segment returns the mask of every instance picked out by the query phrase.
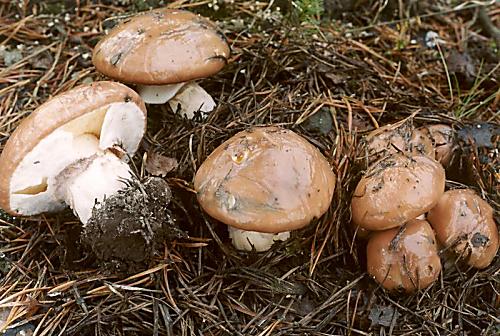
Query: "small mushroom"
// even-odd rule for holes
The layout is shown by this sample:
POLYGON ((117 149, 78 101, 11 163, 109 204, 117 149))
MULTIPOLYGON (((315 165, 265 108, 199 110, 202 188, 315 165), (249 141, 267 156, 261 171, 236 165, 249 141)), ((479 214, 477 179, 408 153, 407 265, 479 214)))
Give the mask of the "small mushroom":
POLYGON ((132 155, 137 149, 146 129, 146 111, 144 103, 135 92, 122 84, 110 82, 96 82, 89 85, 83 85, 54 97, 39 107, 17 127, 7 142, 0 156, 0 206, 6 211, 15 215, 30 215, 59 210, 69 205, 84 224, 90 219, 94 205, 123 187, 122 180, 130 178, 132 174, 125 160, 125 154, 132 155))
POLYGON ((404 120, 394 124, 389 124, 374 130, 367 135, 362 142, 366 145, 362 147, 365 152, 364 154, 368 160, 369 165, 392 154, 399 153, 403 153, 415 155, 426 155, 434 158, 434 149, 432 141, 428 133, 414 128, 408 120, 404 120))
POLYGON ((424 133, 428 134, 432 141, 435 153, 435 159, 442 164, 445 168, 449 166, 452 160, 455 147, 453 140, 453 130, 450 126, 443 124, 436 124, 420 127, 418 130, 424 133))
POLYGON ((215 103, 211 96, 193 81, 216 74, 224 67, 230 54, 230 50, 224 35, 218 31, 214 23, 203 17, 184 10, 162 8, 136 15, 110 31, 94 48, 92 60, 97 70, 114 79, 124 82, 138 85, 138 91, 147 104, 163 104, 168 102, 173 110, 192 118, 195 112, 200 111, 205 114, 214 109, 215 103))
POLYGON ((361 178, 354 192, 351 203, 352 217, 354 224, 368 230, 384 230, 400 226, 406 222, 425 213, 435 205, 444 192, 445 184, 445 173, 443 167, 435 160, 422 155, 407 156, 403 154, 392 154, 369 168, 365 176, 361 178))
POLYGON ((437 249, 436 239, 433 231, 428 222, 424 220, 415 219, 408 222, 403 226, 384 231, 373 232, 367 244, 367 265, 368 273, 380 284, 387 290, 402 290, 406 292, 413 292, 419 289, 426 288, 436 281, 441 271, 441 264, 437 249))
POLYGON ((452 249, 459 258, 465 260, 467 264, 473 267, 481 269, 487 267, 493 260, 499 248, 499 239, 498 230, 493 217, 493 211, 490 205, 480 197, 471 189, 448 190, 440 199, 436 206, 431 209, 428 214, 428 219, 435 231, 438 241, 446 247, 452 249))
POLYGON ((212 217, 235 228, 229 231, 234 244, 240 249, 251 250, 253 246, 257 251, 269 248, 274 240, 283 238, 275 234, 301 228, 309 224, 313 218, 318 218, 326 212, 331 202, 335 185, 335 176, 328 162, 318 149, 292 131, 275 127, 255 127, 237 134, 215 149, 198 169, 194 181, 194 185, 201 207, 212 217), (262 242, 262 238, 269 240, 262 242))

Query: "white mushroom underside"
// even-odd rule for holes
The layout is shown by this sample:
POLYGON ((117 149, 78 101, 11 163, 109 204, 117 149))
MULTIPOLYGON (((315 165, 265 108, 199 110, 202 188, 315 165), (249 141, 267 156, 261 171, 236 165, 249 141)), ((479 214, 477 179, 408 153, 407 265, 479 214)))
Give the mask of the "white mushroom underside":
POLYGON ((121 160, 112 153, 108 152, 103 154, 98 154, 96 157, 88 158, 92 160, 89 164, 83 163, 81 169, 75 169, 67 184, 63 197, 65 201, 73 210, 83 224, 85 225, 91 217, 93 208, 96 203, 101 203, 107 195, 112 195, 124 187, 124 180, 129 179, 132 177, 128 164, 121 160))
POLYGON ((144 101, 149 104, 163 104, 168 102, 172 110, 182 116, 186 116, 188 119, 192 119, 197 111, 201 112, 202 117, 206 117, 208 113, 215 109, 216 104, 212 97, 200 86, 196 82, 192 81, 191 82, 158 86, 158 85, 138 85, 138 91, 144 101))
POLYGON ((291 236, 289 231, 278 233, 266 233, 251 231, 247 231, 239 229, 229 226, 228 228, 229 232, 229 236, 232 241, 234 247, 239 250, 248 251, 252 251, 254 248, 256 252, 261 252, 269 250, 273 244, 277 241, 286 241, 291 236))
POLYGON ((186 83, 182 82, 177 84, 157 85, 137 85, 137 91, 146 104, 164 104, 174 97, 177 93, 186 83))
POLYGON ((31 215, 46 212, 61 210, 65 205, 64 197, 56 192, 58 188, 56 178, 63 169, 79 160, 92 156, 114 146, 119 146, 126 151, 132 154, 136 151, 145 129, 145 118, 144 114, 135 103, 131 102, 123 103, 114 103, 79 117, 58 128, 39 142, 30 153, 28 153, 18 166, 12 176, 10 186, 11 193, 10 202, 10 208, 24 215, 31 215))

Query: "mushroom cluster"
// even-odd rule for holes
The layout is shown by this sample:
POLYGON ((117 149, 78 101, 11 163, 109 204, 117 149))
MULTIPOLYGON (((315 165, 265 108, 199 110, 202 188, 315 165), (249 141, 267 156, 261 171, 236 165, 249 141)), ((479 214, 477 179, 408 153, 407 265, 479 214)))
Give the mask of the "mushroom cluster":
POLYGON ((445 192, 445 168, 449 166, 455 149, 452 128, 446 125, 432 125, 414 128, 407 119, 395 124, 382 127, 365 136, 363 149, 368 168, 356 187, 351 201, 352 224, 357 236, 368 239, 367 248, 367 263, 368 273, 386 289, 410 292, 427 287, 437 279, 441 269, 438 244, 447 249, 452 249, 458 257, 472 267, 483 268, 490 264, 498 250, 498 230, 494 221, 491 207, 471 190, 450 190, 445 192))
POLYGON ((331 202, 335 185, 335 176, 328 162, 318 149, 292 131, 276 127, 255 127, 237 134, 216 148, 201 165, 195 176, 194 185, 200 205, 210 216, 228 225, 231 239, 236 249, 263 251, 268 250, 275 240, 286 240, 289 236, 289 231, 299 229, 309 224, 314 218, 318 218, 326 212, 331 202))
POLYGON ((140 95, 130 88, 117 82, 101 81, 77 87, 54 97, 40 106, 23 121, 9 138, 0 156, 0 207, 12 215, 31 215, 57 211, 69 206, 83 225, 82 241, 86 242, 101 261, 123 259, 141 262, 152 256, 155 243, 170 229, 163 226, 171 223, 167 208, 171 195, 167 183, 158 177, 139 182, 126 161, 137 151, 146 129, 146 103, 169 103, 172 110, 190 118, 197 114, 204 115, 214 109, 215 103, 211 96, 194 81, 210 76, 221 70, 227 62, 230 52, 225 37, 210 20, 184 10, 156 9, 133 16, 113 29, 95 47, 92 59, 97 70, 115 80, 136 85, 140 95))

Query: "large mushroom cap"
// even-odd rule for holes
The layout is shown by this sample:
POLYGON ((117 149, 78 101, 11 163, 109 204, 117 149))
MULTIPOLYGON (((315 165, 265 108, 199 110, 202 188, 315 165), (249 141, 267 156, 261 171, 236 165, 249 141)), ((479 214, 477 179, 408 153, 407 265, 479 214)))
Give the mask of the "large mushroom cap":
POLYGON ((435 205, 444 192, 445 184, 445 173, 443 167, 437 162, 429 157, 420 155, 412 156, 407 156, 403 154, 395 154, 390 156, 371 167, 359 182, 354 192, 351 203, 352 219, 355 224, 368 230, 383 230, 399 226, 425 213, 435 205))
POLYGON ((437 246, 433 230, 427 221, 423 220, 414 219, 401 228, 395 228, 385 231, 373 232, 369 240, 367 247, 367 263, 368 273, 374 277, 376 281, 389 290, 394 290, 401 289, 407 292, 412 292, 418 289, 425 288, 434 282, 439 276, 441 269, 441 264, 437 249, 437 246))
POLYGON ((89 85, 83 85, 54 97, 39 107, 17 127, 7 142, 0 156, 0 207, 11 214, 30 215, 48 211, 54 211, 64 207, 64 203, 57 193, 56 180, 58 175, 71 164, 92 156, 97 152, 119 146, 121 150, 133 154, 137 149, 146 127, 146 108, 140 97, 132 90, 122 84, 111 82, 96 82, 89 85))
POLYGON ((110 77, 124 82, 150 85, 173 84, 206 77, 214 74, 221 70, 226 63, 230 53, 229 47, 223 35, 217 31, 215 24, 203 17, 184 10, 158 9, 137 15, 115 28, 96 45, 93 52, 93 62, 97 70, 110 77))
POLYGON ((428 219, 435 231, 438 241, 446 247, 452 247, 456 254, 465 260, 471 266, 478 268, 485 268, 491 263, 497 252, 499 247, 499 239, 498 230, 493 217, 493 211, 490 205, 476 194, 473 190, 467 189, 459 189, 446 191, 435 207, 428 212, 428 219))
POLYGON ((252 129, 238 133, 214 150, 198 170, 194 182, 200 204, 207 213, 222 222, 243 230, 274 233, 297 229, 307 225, 313 218, 321 216, 328 208, 331 202, 335 185, 335 177, 327 161, 317 148, 292 131, 273 127, 252 128, 252 129))

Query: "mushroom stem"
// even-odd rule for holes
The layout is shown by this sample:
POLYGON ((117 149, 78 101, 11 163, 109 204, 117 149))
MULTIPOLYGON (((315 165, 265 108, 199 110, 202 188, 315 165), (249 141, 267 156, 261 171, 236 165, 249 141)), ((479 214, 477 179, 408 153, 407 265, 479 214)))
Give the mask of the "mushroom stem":
POLYGON ((229 226, 228 228, 230 237, 232 241, 234 247, 239 250, 247 251, 251 251, 255 249, 256 252, 263 252, 269 250, 275 241, 283 241, 287 240, 290 236, 290 231, 286 231, 278 233, 265 233, 252 231, 248 231, 239 229, 229 226))
POLYGON ((178 84, 156 85, 138 85, 137 90, 140 96, 141 96, 145 103, 152 104, 164 104, 173 98, 186 83, 187 82, 176 83, 178 84))
POLYGON ((145 102, 149 104, 164 104, 168 102, 172 110, 182 116, 186 116, 189 120, 195 116, 195 112, 200 111, 203 118, 217 106, 213 98, 199 85, 193 81, 176 84, 160 85, 138 85, 137 89, 140 95, 145 102))
POLYGON ((85 226, 88 221, 91 217, 94 206, 102 202, 105 198, 114 194, 119 190, 125 187, 124 181, 133 177, 128 165, 109 150, 105 152, 96 154, 86 159, 81 160, 65 169, 59 176, 63 176, 61 180, 68 179, 62 186, 62 198, 73 210, 75 214, 85 226))
POLYGON ((168 102, 173 111, 180 114, 181 116, 185 116, 189 119, 192 119, 197 111, 200 111, 203 118, 205 118, 216 106, 216 104, 212 97, 200 86, 195 82, 189 82, 171 99, 168 102))

